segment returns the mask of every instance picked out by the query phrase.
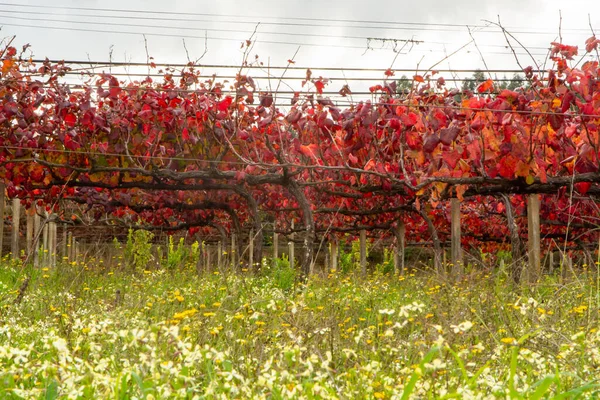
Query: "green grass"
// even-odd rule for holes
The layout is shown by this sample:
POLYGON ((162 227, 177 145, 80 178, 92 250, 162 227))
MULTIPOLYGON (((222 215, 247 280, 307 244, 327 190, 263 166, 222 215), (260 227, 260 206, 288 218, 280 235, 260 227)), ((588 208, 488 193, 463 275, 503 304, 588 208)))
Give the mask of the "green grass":
POLYGON ((225 275, 214 272, 198 276, 191 268, 178 272, 158 270, 134 274, 121 271, 110 272, 89 261, 87 265, 64 265, 48 270, 24 270, 5 260, 0 266, 0 399, 119 399, 344 398, 348 399, 473 398, 558 399, 597 398, 600 394, 600 333, 598 329, 598 293, 596 274, 583 269, 576 280, 560 284, 550 276, 535 288, 515 289, 500 275, 475 274, 452 285, 436 281, 430 276, 410 274, 404 277, 377 274, 367 278, 338 272, 312 277, 304 287, 296 285, 284 261, 256 276, 246 272, 225 275), (13 304, 26 273, 33 276, 21 305, 13 304))

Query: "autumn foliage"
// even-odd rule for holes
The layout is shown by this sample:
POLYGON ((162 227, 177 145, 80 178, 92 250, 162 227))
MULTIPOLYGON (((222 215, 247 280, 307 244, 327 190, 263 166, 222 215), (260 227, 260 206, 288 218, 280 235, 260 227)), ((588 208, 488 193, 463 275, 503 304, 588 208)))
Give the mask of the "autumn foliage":
MULTIPOLYGON (((289 230, 292 219, 311 243, 322 236, 367 229, 389 236, 398 221, 405 221, 410 241, 429 240, 432 231, 425 219, 430 219, 443 241, 449 232, 449 198, 462 199, 464 244, 498 248, 508 245, 505 206, 500 196, 507 193, 517 216, 525 215, 523 194, 542 193, 543 238, 565 238, 567 222, 571 223, 572 240, 594 241, 589 227, 595 224, 600 213, 594 199, 600 179, 600 70, 598 60, 576 65, 577 47, 552 42, 552 67, 544 71, 526 68, 527 84, 518 90, 496 90, 493 79, 483 82, 473 94, 450 89, 435 70, 415 76, 410 94, 397 97, 391 70, 385 72, 382 83, 371 87, 372 99, 341 107, 321 94, 328 81, 307 71, 306 85, 314 88, 314 93, 297 94, 288 108, 276 107, 277 93, 261 91, 250 76, 240 72, 231 87, 215 80, 203 81, 192 64, 178 72, 167 68, 162 79, 124 82, 107 73, 95 74, 77 89, 67 84, 63 76, 71 68, 63 63, 36 64, 22 59, 14 47, 3 49, 0 85, 0 177, 4 180, 9 196, 49 206, 58 204, 56 200, 84 203, 98 217, 107 214, 127 224, 163 226, 205 235, 213 234, 217 226, 230 230, 263 227, 266 220, 275 221, 276 229, 289 230)), ((585 52, 594 52, 600 42, 592 37, 585 43, 585 52)), ((339 93, 352 93, 347 85, 339 93)))

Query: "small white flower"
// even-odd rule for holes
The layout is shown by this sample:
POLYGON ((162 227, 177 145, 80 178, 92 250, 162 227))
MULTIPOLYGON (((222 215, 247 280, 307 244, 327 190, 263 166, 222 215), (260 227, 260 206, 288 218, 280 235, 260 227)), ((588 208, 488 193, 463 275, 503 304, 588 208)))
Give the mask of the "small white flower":
POLYGON ((58 338, 52 343, 54 347, 58 350, 59 353, 64 353, 68 352, 68 349, 66 340, 63 338, 58 338))

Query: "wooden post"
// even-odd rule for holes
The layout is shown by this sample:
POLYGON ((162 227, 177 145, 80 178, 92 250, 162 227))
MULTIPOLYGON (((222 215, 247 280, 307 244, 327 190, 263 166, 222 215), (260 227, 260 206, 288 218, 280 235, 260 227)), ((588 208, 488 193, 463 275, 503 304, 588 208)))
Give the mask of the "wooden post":
POLYGON ((83 258, 81 256, 81 245, 79 241, 75 240, 74 239, 75 245, 75 261, 76 263, 80 261, 78 260, 83 260, 83 258))
POLYGON ((76 240, 75 236, 71 233, 70 246, 70 254, 69 259, 71 263, 76 263, 76 240))
POLYGON ((461 223, 460 200, 455 198, 451 199, 451 252, 452 272, 455 278, 459 278, 459 276, 462 272, 463 258, 461 244, 461 223))
MULTIPOLYGON (((273 259, 275 260, 279 258, 278 243, 278 234, 277 232, 273 232, 273 259)), ((275 261, 274 262, 275 264, 275 261)))
POLYGON ((362 229, 360 232, 360 263, 361 271, 363 275, 366 275, 367 271, 367 264, 366 243, 366 230, 362 229))
POLYGON ((50 266, 54 267, 55 265, 56 243, 56 223, 54 222, 49 222, 49 261, 50 266))
POLYGON ((249 239, 249 256, 248 254, 249 263, 248 268, 253 270, 254 266, 254 230, 250 228, 249 239))
POLYGON ((34 246, 33 241, 35 233, 34 221, 35 213, 35 207, 32 207, 26 210, 26 249, 28 257, 34 250, 34 246))
POLYGON ((68 231, 70 232, 67 232, 67 251, 65 255, 67 258, 67 260, 66 261, 70 263, 72 260, 72 232, 68 231))
POLYGON ((395 272, 403 275, 405 271, 405 239, 406 227, 404 222, 401 220, 396 228, 395 234, 396 238, 395 257, 395 272))
POLYGON ((294 220, 293 222, 292 220, 291 225, 292 232, 290 236, 290 241, 288 242, 289 254, 289 262, 290 268, 294 269, 295 259, 295 247, 294 238, 295 236, 293 232, 294 228, 294 220))
POLYGON ((236 260, 236 237, 235 233, 232 233, 231 236, 231 251, 230 255, 231 265, 232 269, 235 269, 237 267, 236 260))
MULTIPOLYGON (((68 233, 67 235, 68 228, 68 227, 67 223, 63 224, 62 236, 62 249, 61 253, 62 261, 65 263, 68 257, 67 248, 68 233)), ((110 263, 112 253, 110 250, 108 253, 108 259, 110 263)), ((109 248, 112 249, 112 246, 109 248)))
POLYGON ((293 241, 288 242, 289 251, 288 249, 289 255, 289 262, 290 268, 294 269, 294 264, 295 256, 294 252, 295 250, 293 241))
POLYGON ((19 237, 20 215, 20 210, 21 206, 20 199, 14 198, 12 203, 12 213, 13 211, 12 220, 13 221, 12 228, 12 237, 11 250, 13 259, 19 259, 19 237))
POLYGON ((207 243, 206 248, 206 256, 205 271, 210 271, 211 265, 211 250, 212 252, 211 245, 210 247, 207 243))
POLYGON ((220 270, 222 266, 222 258, 223 252, 222 247, 222 243, 223 242, 219 241, 217 247, 217 268, 220 270))
POLYGON ((46 265, 48 266, 52 266, 53 262, 53 248, 54 238, 53 236, 54 232, 53 227, 53 223, 48 221, 47 226, 48 231, 47 242, 47 260, 46 265))
POLYGON ((43 227, 43 232, 42 237, 43 235, 42 254, 42 259, 41 261, 43 266, 47 266, 48 262, 49 249, 49 241, 48 243, 49 235, 48 223, 47 220, 43 227))
POLYGON ((52 237, 51 244, 50 259, 50 263, 52 267, 56 267, 57 255, 57 224, 54 220, 50 223, 51 237, 52 237))
POLYGON ((334 238, 330 245, 330 249, 331 255, 330 257, 331 261, 331 270, 332 270, 336 271, 338 267, 338 258, 339 250, 338 239, 334 238))
POLYGON ((554 272, 555 262, 554 255, 554 251, 551 250, 549 253, 549 273, 552 275, 554 272))
POLYGON ((33 262, 35 267, 39 267, 40 262, 39 257, 39 248, 41 228, 41 222, 39 214, 39 207, 34 207, 34 240, 33 247, 34 245, 33 262))
POLYGON ((538 194, 532 194, 528 196, 527 205, 528 231, 528 242, 529 264, 527 272, 527 278, 529 282, 534 282, 539 278, 541 270, 540 241, 540 220, 539 216, 540 206, 540 199, 538 194))
POLYGON ((3 254, 3 249, 4 229, 5 204, 5 184, 2 182, 0 182, 0 259, 2 258, 3 254))

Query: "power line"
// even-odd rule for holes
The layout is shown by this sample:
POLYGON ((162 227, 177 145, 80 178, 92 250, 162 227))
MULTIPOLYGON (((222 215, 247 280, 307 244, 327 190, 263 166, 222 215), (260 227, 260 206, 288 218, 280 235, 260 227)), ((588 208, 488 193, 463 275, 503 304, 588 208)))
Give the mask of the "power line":
MULTIPOLYGON (((185 27, 175 26, 145 25, 146 24, 126 24, 107 22, 79 21, 44 18, 15 17, 10 17, 13 19, 32 21, 54 22, 61 23, 103 25, 127 27, 156 28, 154 29, 170 29, 194 31, 237 33, 251 34, 254 32, 250 30, 222 29, 185 27)), ((424 42, 420 40, 408 39, 386 38, 378 38, 363 36, 337 35, 331 35, 304 33, 274 32, 259 31, 260 34, 277 35, 281 35, 301 37, 339 38, 344 39, 371 40, 385 40, 394 41, 402 43, 408 43, 419 44, 424 42)), ((5 11, 0 11, 1 14, 5 11)))
MULTIPOLYGON (((156 17, 125 16, 97 15, 70 13, 68 17, 110 18, 118 19, 137 20, 175 21, 178 22, 194 22, 192 23, 205 22, 214 23, 214 20, 182 19, 178 18, 156 17)), ((295 26, 334 27, 340 27, 337 25, 326 25, 283 23, 260 22, 260 25, 295 26)), ((65 16, 65 13, 39 12, 26 11, 28 12, 0 10, 0 13, 46 15, 65 16)), ((260 21, 247 21, 219 20, 218 24, 245 24, 256 25, 260 21)), ((380 27, 354 26, 350 28, 363 29, 376 29, 385 30, 392 29, 392 27, 380 27)), ((508 45, 496 44, 479 44, 480 47, 485 47, 508 48, 508 45)), ((426 41, 430 44, 446 45, 450 45, 453 43, 447 42, 426 41)), ((529 49, 545 50, 549 47, 533 46, 525 46, 529 49)), ((351 36, 321 35, 326 37, 343 38, 356 38, 351 36)), ((177 27, 158 26, 152 25, 152 27, 160 28, 177 29, 177 27)), ((289 34, 284 32, 266 32, 262 31, 259 33, 275 33, 284 35, 289 34)), ((310 36, 316 36, 308 33, 302 33, 299 35, 310 36)), ((360 39, 368 39, 371 37, 361 35, 360 39)), ((253 33, 249 30, 241 31, 237 32, 253 33)), ((200 28, 192 28, 201 31, 207 30, 200 28)), ((68 20, 60 20, 60 22, 71 22, 68 20)), ((189 28, 180 28, 184 30, 189 28)))
MULTIPOLYGON (((136 24, 126 24, 107 22, 65 20, 46 18, 10 17, 14 19, 33 21, 53 22, 57 23, 95 25, 129 27, 136 27, 158 29, 168 29, 192 31, 235 33, 252 34, 252 30, 246 30, 211 28, 202 28, 169 26, 136 24)), ((381 37, 358 36, 346 35, 336 35, 303 33, 285 32, 280 31, 276 32, 270 32, 260 31, 259 34, 301 37, 311 37, 335 39, 366 40, 368 45, 364 48, 371 48, 371 42, 386 44, 384 43, 394 44, 407 43, 419 45, 424 43, 444 45, 452 44, 445 42, 426 42, 422 40, 381 37)), ((483 44, 478 47, 488 47, 503 48, 507 50, 507 53, 489 52, 485 54, 513 54, 508 51, 509 47, 506 45, 483 44)), ((532 46, 527 49, 548 50, 550 47, 532 46)), ((424 53, 433 49, 421 49, 424 53)), ((528 55, 525 53, 516 53, 520 55, 528 55)), ((409 51, 417 51, 418 49, 412 49, 409 51)), ((224 38, 222 39, 235 40, 230 38, 224 38)), ((6 11, 0 11, 1 14, 6 11)), ((434 50, 440 52, 442 50, 434 50)), ((243 41, 243 39, 238 40, 243 41)))
MULTIPOLYGON (((20 7, 48 9, 78 10, 83 11, 130 13, 135 14, 154 14, 163 15, 168 14, 173 15, 192 16, 196 16, 246 18, 285 20, 312 21, 331 22, 381 24, 396 25, 400 24, 407 25, 439 26, 456 27, 464 28, 467 24, 446 24, 430 23, 408 22, 380 21, 359 20, 337 19, 320 18, 290 17, 256 16, 229 14, 203 13, 164 11, 141 10, 123 9, 112 9, 84 7, 76 7, 37 5, 26 5, 10 3, 0 3, 0 5, 16 7, 20 7)), ((484 25, 468 25, 474 28, 487 27, 484 25)))
MULTIPOLYGON (((336 48, 342 48, 366 50, 391 50, 396 51, 397 43, 413 43, 418 44, 424 42, 415 40, 405 39, 381 38, 367 38, 368 42, 366 46, 358 46, 338 44, 308 43, 266 40, 258 39, 253 42, 257 43, 298 46, 336 48), (369 44, 373 41, 382 43, 381 47, 374 47, 369 44), (387 43, 394 44, 394 48, 383 48, 387 43)), ((246 39, 240 39, 216 37, 202 36, 185 34, 181 35, 164 33, 142 32, 121 31, 78 28, 46 26, 6 23, 0 21, 1 25, 41 29, 48 29, 97 33, 125 34, 130 35, 142 35, 158 37, 190 38, 207 40, 243 42, 246 39)), ((442 53, 444 50, 422 49, 407 49, 405 55, 411 52, 442 53)), ((514 53, 508 51, 504 52, 490 52, 483 52, 488 55, 513 55, 514 53)), ((517 55, 545 56, 548 54, 536 53, 525 53, 517 52, 517 55)), ((64 23, 69 21, 60 21, 64 23)))
MULTIPOLYGON (((132 87, 124 86, 119 88, 125 92, 132 91, 147 91, 187 93, 196 93, 201 89, 187 89, 175 87, 173 88, 164 88, 148 87, 144 86, 140 87, 132 87)), ((291 99, 294 97, 288 97, 285 95, 309 95, 314 93, 290 90, 280 90, 275 93, 271 93, 282 99, 291 99)), ((324 91, 318 95, 330 99, 340 97, 345 98, 349 97, 340 94, 337 90, 329 91, 324 90, 324 91)), ((79 83, 65 83, 59 83, 60 87, 66 87, 70 89, 83 89, 86 85, 79 83)), ((378 96, 378 94, 370 91, 352 91, 351 96, 378 96)), ((221 90, 222 95, 242 96, 240 91, 230 90, 221 90)), ((467 81, 470 79, 466 78, 467 79, 456 79, 448 80, 446 81, 461 82, 467 81)), ((56 87, 47 84, 40 86, 46 89, 52 89, 56 87)), ((505 79, 495 81, 501 81, 510 82, 515 79, 505 79)), ((11 80, 11 82, 30 83, 29 81, 19 81, 11 80)), ((406 81, 411 82, 414 80, 407 78, 406 81)), ((313 100, 318 101, 319 97, 313 100)), ((258 91, 253 94, 258 95, 258 91)), ((248 106, 252 106, 251 104, 247 104, 248 106)))
MULTIPOLYGON (((189 68, 190 64, 174 63, 123 62, 111 61, 85 60, 67 60, 49 59, 49 63, 56 63, 63 62, 66 64, 91 65, 95 68, 108 67, 147 67, 151 66, 160 67, 189 68)), ((231 65, 221 64, 198 64, 191 67, 203 68, 226 69, 258 69, 287 70, 291 71, 296 70, 306 71, 307 67, 295 66, 296 65, 283 66, 231 65)), ((491 73, 524 73, 519 69, 483 69, 475 68, 473 69, 434 69, 440 73, 472 73, 476 72, 491 73)), ((383 73, 389 69, 385 68, 355 68, 333 67, 308 67, 313 71, 340 71, 349 72, 353 71, 366 72, 378 72, 383 73)), ((415 69, 399 69, 393 68, 392 71, 399 72, 415 73, 415 69)), ((43 63, 47 59, 32 59, 31 61, 35 63, 43 63)), ((537 73, 545 72, 545 70, 532 70, 532 72, 537 73)))
MULTIPOLYGON (((121 9, 82 7, 37 5, 27 5, 1 2, 0 5, 15 7, 43 9, 54 9, 71 10, 118 13, 159 15, 163 16, 166 14, 188 16, 203 16, 223 18, 254 18, 260 20, 266 19, 271 20, 317 21, 323 22, 342 23, 368 24, 379 25, 401 25, 424 26, 451 27, 458 27, 463 29, 467 27, 476 28, 489 28, 488 24, 479 24, 437 23, 402 21, 362 20, 321 18, 307 17, 282 17, 274 16, 252 15, 226 14, 185 12, 121 9)), ((571 29, 563 27, 562 31, 582 31, 589 32, 589 29, 575 28, 571 29)), ((542 34, 554 34, 557 32, 534 32, 542 34)), ((533 32, 510 32, 513 33, 535 33, 533 32)), ((515 29, 515 27, 508 27, 507 25, 506 29, 515 29)))
MULTIPOLYGON (((219 23, 241 24, 262 25, 270 26, 301 27, 314 27, 337 28, 345 27, 355 29, 386 30, 419 31, 417 30, 430 31, 440 31, 440 29, 420 28, 411 28, 392 26, 381 26, 377 27, 371 26, 349 26, 330 24, 282 22, 266 22, 258 20, 254 21, 212 20, 200 19, 202 20, 161 17, 122 16, 105 15, 70 14, 67 16, 78 16, 96 18, 107 18, 122 19, 145 20, 187 22, 191 22, 196 23, 200 22, 219 23)), ((4 11, 3 9, 2 13, 34 14, 45 15, 53 15, 66 16, 65 14, 55 13, 37 12, 4 11)), ((442 31, 453 32, 466 32, 463 25, 461 29, 442 29, 442 31)), ((498 29, 496 32, 500 32, 498 29)))
MULTIPOLYGON (((107 30, 91 29, 77 28, 59 27, 32 25, 8 23, 0 21, 0 25, 19 27, 42 29, 48 29, 83 32, 120 34, 135 35, 142 35, 160 37, 188 38, 205 40, 206 39, 221 41, 229 41, 242 42, 246 39, 221 38, 219 37, 211 37, 191 35, 162 34, 147 32, 136 32, 107 30)), ((341 48, 358 49, 365 50, 367 46, 356 46, 337 44, 302 43, 294 42, 277 41, 267 40, 254 40, 258 43, 271 44, 285 45, 332 48, 331 47, 341 48)), ((372 50, 383 50, 383 48, 369 48, 372 50)))
MULTIPOLYGON (((364 82, 381 82, 383 78, 373 77, 332 77, 328 76, 327 80, 331 82, 347 81, 364 82)), ((159 78, 164 77, 164 74, 156 73, 117 73, 113 72, 109 75, 117 77, 135 77, 140 78, 151 77, 155 77, 159 78)), ((253 81, 262 80, 270 80, 277 81, 281 79, 284 81, 297 81, 306 80, 306 77, 294 77, 286 76, 282 78, 277 76, 260 76, 252 75, 253 81)), ((470 76, 463 78, 445 78, 445 82, 462 82, 474 79, 470 76)), ((235 75, 217 75, 215 78, 229 80, 238 78, 235 75)), ((493 82, 511 82, 515 80, 514 78, 503 77, 505 78, 495 78, 493 82)), ((406 77, 404 78, 397 78, 387 79, 390 81, 405 81, 412 82, 413 78, 406 77)), ((214 75, 195 75, 196 78, 205 79, 212 79, 214 75)), ((65 75, 81 76, 83 72, 66 72, 65 75)), ((35 75, 30 75, 24 74, 28 76, 33 76, 35 75)))

